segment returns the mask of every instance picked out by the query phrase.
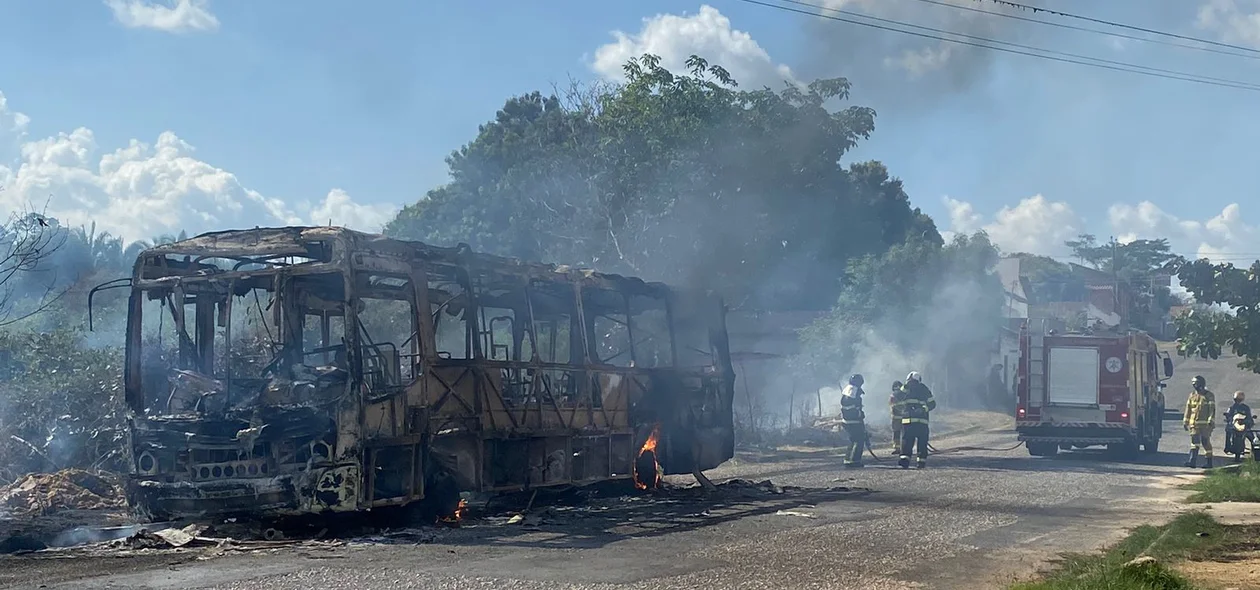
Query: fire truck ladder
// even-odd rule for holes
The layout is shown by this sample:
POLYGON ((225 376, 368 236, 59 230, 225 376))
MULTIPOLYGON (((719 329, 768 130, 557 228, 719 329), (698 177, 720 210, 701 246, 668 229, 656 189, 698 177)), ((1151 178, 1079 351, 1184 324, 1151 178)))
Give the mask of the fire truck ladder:
POLYGON ((1046 396, 1046 389, 1045 356, 1044 352, 1046 331, 1046 324, 1044 318, 1036 330, 1029 329, 1029 352, 1027 362, 1027 370, 1029 390, 1029 398, 1028 403, 1030 407, 1040 407, 1046 396))

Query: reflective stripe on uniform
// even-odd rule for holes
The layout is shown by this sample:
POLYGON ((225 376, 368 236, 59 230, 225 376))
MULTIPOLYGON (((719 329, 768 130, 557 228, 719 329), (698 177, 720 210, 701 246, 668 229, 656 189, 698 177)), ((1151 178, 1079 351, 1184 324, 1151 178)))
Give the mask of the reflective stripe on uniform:
POLYGON ((902 418, 902 424, 907 424, 920 423, 927 424, 929 420, 921 418, 902 418))

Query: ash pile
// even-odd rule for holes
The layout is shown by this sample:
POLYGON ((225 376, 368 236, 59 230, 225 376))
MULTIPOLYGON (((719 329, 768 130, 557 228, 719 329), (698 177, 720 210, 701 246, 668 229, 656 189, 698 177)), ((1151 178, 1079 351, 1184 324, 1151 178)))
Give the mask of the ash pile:
POLYGON ((0 554, 39 550, 52 546, 64 546, 78 543, 82 540, 75 531, 86 528, 115 527, 125 525, 130 519, 126 506, 121 479, 113 474, 98 474, 76 469, 70 469, 51 473, 31 473, 0 489, 0 554))
POLYGON ((104 510, 125 508, 125 503, 121 480, 113 474, 95 474, 82 470, 71 469, 52 473, 31 473, 0 489, 0 509, 14 516, 25 517, 44 515, 66 510, 104 510))

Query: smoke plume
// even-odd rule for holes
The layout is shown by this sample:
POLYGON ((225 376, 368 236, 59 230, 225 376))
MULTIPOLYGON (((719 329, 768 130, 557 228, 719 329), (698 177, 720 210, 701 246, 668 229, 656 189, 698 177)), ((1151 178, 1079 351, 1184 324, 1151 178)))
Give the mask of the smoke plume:
MULTIPOLYGON (((998 53, 992 50, 931 38, 939 37, 989 45, 977 37, 1031 45, 1048 32, 1036 24, 967 10, 974 9, 1024 16, 1033 15, 1003 5, 965 0, 939 0, 942 5, 908 0, 822 0, 812 3, 831 10, 793 6, 823 15, 808 19, 804 27, 807 56, 800 69, 810 78, 843 76, 854 83, 854 100, 874 106, 882 113, 926 110, 983 88, 994 72, 998 53), (825 17, 833 17, 913 32, 906 34, 837 21, 825 17), (884 20, 874 20, 845 13, 855 13, 884 20)), ((1028 5, 1040 5, 1042 0, 1029 0, 1028 5)))

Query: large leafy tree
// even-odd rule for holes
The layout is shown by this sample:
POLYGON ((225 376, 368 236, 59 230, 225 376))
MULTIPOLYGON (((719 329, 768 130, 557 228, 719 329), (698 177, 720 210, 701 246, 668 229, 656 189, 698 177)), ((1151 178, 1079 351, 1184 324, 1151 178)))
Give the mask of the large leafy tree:
POLYGON ((1152 329, 1157 327, 1170 307, 1181 303, 1171 291, 1168 278, 1173 274, 1173 270, 1184 261, 1182 257, 1172 252, 1167 239, 1139 239, 1123 243, 1113 240, 1108 243, 1099 243, 1094 235, 1082 234, 1077 239, 1064 242, 1072 250, 1075 257, 1094 269, 1116 276, 1118 281, 1127 285, 1135 295, 1137 304, 1131 315, 1134 324, 1152 329))
POLYGON ((476 138, 447 158, 452 180, 405 209, 386 227, 386 234, 440 244, 466 243, 480 251, 587 266, 720 291, 736 306, 829 308, 839 291, 846 260, 883 252, 911 237, 940 246, 941 238, 931 220, 910 205, 900 183, 879 163, 840 164, 841 157, 873 130, 875 112, 866 107, 834 107, 848 98, 849 84, 844 78, 817 80, 805 87, 789 85, 783 90, 742 90, 724 69, 693 55, 687 75, 676 75, 660 66, 659 57, 647 55, 626 63, 624 85, 590 87, 560 96, 534 93, 510 99, 491 122, 482 125, 476 138))
POLYGON ((1245 269, 1227 263, 1215 264, 1205 258, 1181 265, 1177 275, 1181 283, 1193 296, 1199 308, 1177 319, 1179 353, 1183 355, 1218 358, 1226 348, 1241 358, 1240 367, 1260 374, 1260 260, 1245 269))

